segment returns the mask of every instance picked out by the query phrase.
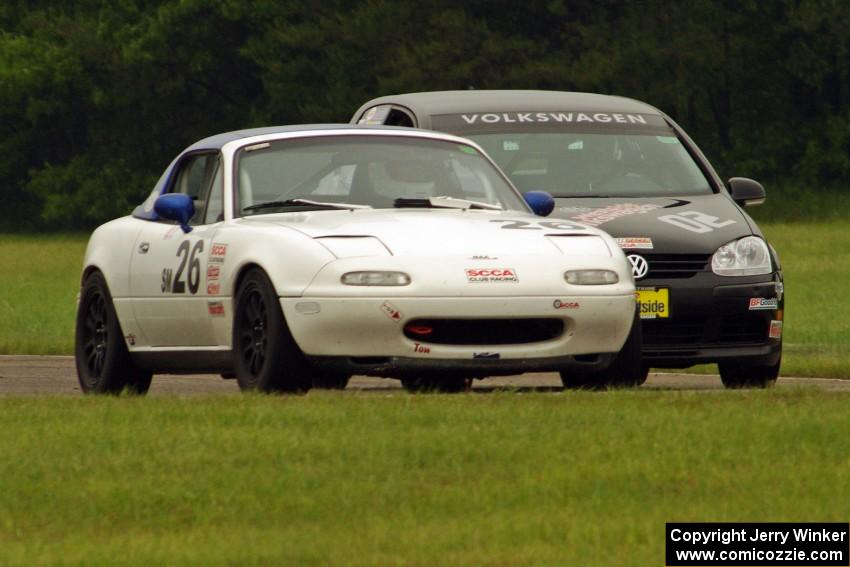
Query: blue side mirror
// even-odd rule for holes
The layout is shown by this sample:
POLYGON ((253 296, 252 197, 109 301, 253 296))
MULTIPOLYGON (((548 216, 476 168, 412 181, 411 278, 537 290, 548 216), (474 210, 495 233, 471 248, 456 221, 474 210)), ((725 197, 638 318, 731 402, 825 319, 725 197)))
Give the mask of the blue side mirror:
POLYGON ((543 191, 530 191, 523 194, 526 202, 535 214, 539 216, 547 216, 554 210, 555 204, 555 200, 550 193, 543 191))
POLYGON ((178 193, 170 193, 162 195, 155 200, 154 207, 154 211, 161 217, 166 219, 178 221, 184 233, 188 233, 192 231, 192 227, 188 224, 190 220, 194 215, 195 209, 193 201, 191 197, 187 195, 178 193))

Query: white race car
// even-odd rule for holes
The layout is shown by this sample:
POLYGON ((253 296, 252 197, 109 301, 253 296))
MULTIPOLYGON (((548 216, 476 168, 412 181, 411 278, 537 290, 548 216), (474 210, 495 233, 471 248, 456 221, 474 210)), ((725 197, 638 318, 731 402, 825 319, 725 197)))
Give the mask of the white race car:
POLYGON ((147 200, 130 215, 102 225, 92 235, 85 255, 76 328, 76 363, 81 387, 86 393, 147 392, 153 373, 214 372, 237 379, 241 388, 268 391, 304 391, 313 385, 342 388, 353 373, 400 378, 407 389, 460 390, 470 378, 538 371, 560 371, 564 375, 608 366, 608 379, 616 384, 617 367, 639 363, 640 325, 635 325, 635 289, 630 267, 616 242, 602 231, 567 220, 548 221, 529 212, 549 213, 553 202, 547 194, 527 193, 524 199, 478 146, 464 138, 407 129, 340 126, 297 126, 245 130, 213 136, 190 146, 169 165, 147 200))

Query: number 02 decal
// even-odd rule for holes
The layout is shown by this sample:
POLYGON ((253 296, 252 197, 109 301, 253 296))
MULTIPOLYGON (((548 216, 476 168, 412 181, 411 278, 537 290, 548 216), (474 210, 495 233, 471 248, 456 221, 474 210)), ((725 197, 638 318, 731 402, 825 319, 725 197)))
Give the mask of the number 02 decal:
POLYGON ((551 221, 537 222, 529 221, 507 220, 492 220, 489 222, 500 223, 507 223, 502 226, 503 229, 526 230, 540 230, 544 229, 555 230, 583 230, 587 227, 573 224, 565 221, 551 221))
POLYGON ((713 231, 715 229, 724 227, 735 223, 734 219, 721 221, 719 218, 696 211, 685 211, 678 214, 671 214, 658 217, 659 220, 695 233, 704 233, 713 231))
POLYGON ((161 288, 163 293, 185 294, 188 283, 188 293, 197 294, 200 286, 201 266, 198 254, 202 253, 204 246, 203 241, 198 239, 192 247, 189 240, 184 240, 178 248, 176 255, 179 261, 176 272, 171 268, 163 268, 161 288), (188 274, 184 281, 184 273, 188 266, 188 274))

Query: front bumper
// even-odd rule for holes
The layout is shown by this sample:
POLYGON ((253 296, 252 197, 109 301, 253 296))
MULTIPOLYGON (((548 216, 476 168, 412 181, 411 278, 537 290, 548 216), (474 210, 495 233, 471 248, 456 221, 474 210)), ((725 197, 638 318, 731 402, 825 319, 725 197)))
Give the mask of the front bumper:
POLYGON ((775 338, 770 337, 771 322, 784 320, 784 297, 781 291, 781 274, 735 278, 718 276, 709 272, 700 272, 690 278, 648 279, 636 282, 636 288, 669 288, 670 318, 643 319, 643 358, 649 366, 663 368, 681 368, 703 363, 715 363, 733 359, 737 362, 752 365, 771 365, 777 362, 781 354, 781 331, 775 338), (751 308, 751 299, 776 300, 775 308, 751 308))
POLYGON ((629 333, 635 308, 634 295, 628 294, 611 296, 491 297, 436 298, 398 297, 317 297, 281 298, 280 303, 294 339, 308 357, 382 358, 407 359, 436 367, 441 364, 476 367, 514 364, 511 369, 532 368, 533 361, 547 359, 549 367, 555 358, 619 352, 629 333), (518 344, 499 342, 463 344, 463 340, 450 344, 431 343, 428 336, 412 339, 404 333, 408 323, 427 319, 475 321, 485 325, 490 321, 507 322, 508 328, 500 337, 510 337, 510 321, 516 319, 558 320, 563 323, 563 330, 555 337, 518 344))

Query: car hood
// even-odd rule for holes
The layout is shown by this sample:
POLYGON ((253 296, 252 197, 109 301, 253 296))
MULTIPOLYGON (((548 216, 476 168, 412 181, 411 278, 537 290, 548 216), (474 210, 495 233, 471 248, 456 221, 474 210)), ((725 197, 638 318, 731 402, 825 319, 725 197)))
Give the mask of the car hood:
POLYGON ((502 255, 545 256, 563 256, 562 247, 558 246, 558 236, 578 235, 583 236, 593 235, 606 238, 602 232, 590 227, 557 219, 537 217, 524 212, 439 209, 422 209, 376 210, 363 209, 350 211, 320 211, 247 217, 245 221, 270 223, 299 231, 326 245, 345 239, 372 237, 380 241, 392 255, 495 257, 502 255))
POLYGON ((753 234, 748 218, 735 203, 725 195, 715 194, 676 198, 660 197, 616 198, 556 198, 556 208, 549 217, 574 220, 600 228, 620 240, 621 246, 627 249, 642 249, 665 253, 713 253, 720 246, 738 238, 753 234))

